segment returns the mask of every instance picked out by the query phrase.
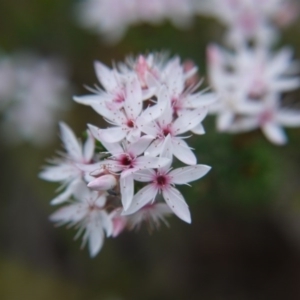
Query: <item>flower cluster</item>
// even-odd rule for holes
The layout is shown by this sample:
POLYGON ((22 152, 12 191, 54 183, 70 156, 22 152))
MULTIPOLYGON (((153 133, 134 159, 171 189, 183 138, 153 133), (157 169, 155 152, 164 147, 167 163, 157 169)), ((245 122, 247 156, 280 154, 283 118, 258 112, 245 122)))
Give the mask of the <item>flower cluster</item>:
POLYGON ((300 87, 299 67, 292 59, 292 50, 286 47, 275 54, 271 46, 274 39, 264 33, 268 31, 276 32, 275 23, 270 21, 280 17, 288 19, 292 19, 293 10, 291 1, 257 1, 253 0, 215 1, 224 6, 224 15, 222 10, 215 10, 215 14, 222 20, 228 20, 229 32, 232 38, 226 39, 232 48, 231 52, 215 45, 210 45, 207 50, 210 83, 218 95, 219 102, 211 107, 210 112, 217 115, 217 130, 235 133, 260 128, 268 139, 273 143, 280 145, 286 143, 287 138, 281 126, 300 126, 300 112, 285 105, 282 100, 284 94, 300 87))
POLYGON ((57 115, 69 105, 64 99, 69 91, 69 84, 63 69, 56 61, 52 60, 41 59, 29 54, 19 54, 10 56, 2 56, 0 59, 0 109, 3 115, 2 126, 3 133, 10 142, 19 142, 25 140, 38 145, 43 145, 51 140, 53 131, 57 120, 57 115))
POLYGON ((194 9, 193 0, 118 0, 85 0, 78 6, 78 17, 82 25, 85 27, 93 29, 97 32, 101 33, 108 41, 119 41, 129 26, 132 25, 144 22, 145 23, 156 24, 160 23, 166 19, 168 19, 176 26, 181 28, 187 26, 190 22, 194 13, 194 9))
POLYGON ((255 40, 262 44, 270 44, 278 35, 276 26, 285 26, 292 22, 296 18, 300 8, 294 0, 205 0, 199 2, 198 5, 199 12, 202 14, 210 15, 215 17, 228 28, 228 32, 226 36, 226 42, 230 44, 243 44, 245 40, 255 40))
POLYGON ((131 229, 140 226, 141 222, 146 221, 150 227, 158 227, 161 220, 165 223, 165 217, 173 213, 187 223, 191 222, 190 210, 183 196, 175 186, 189 183, 202 177, 210 170, 209 166, 198 164, 195 155, 185 140, 188 136, 181 136, 189 132, 204 134, 202 122, 206 115, 209 107, 214 101, 214 94, 195 91, 201 84, 194 79, 198 68, 182 65, 178 56, 167 61, 164 55, 151 54, 132 58, 112 69, 99 62, 95 62, 95 71, 101 87, 96 87, 93 94, 73 98, 76 102, 90 106, 112 126, 104 129, 88 124, 87 138, 83 146, 64 122, 60 124, 61 136, 66 153, 51 161, 52 165, 47 167, 40 173, 40 177, 46 180, 62 183, 63 192, 51 201, 53 205, 69 202, 51 216, 51 220, 60 224, 68 223, 79 227, 79 234, 84 231, 83 244, 88 243, 91 257, 100 251, 105 235, 115 237, 126 228, 131 229), (174 157, 187 166, 173 169, 174 157), (96 153, 97 143, 106 150, 96 153))

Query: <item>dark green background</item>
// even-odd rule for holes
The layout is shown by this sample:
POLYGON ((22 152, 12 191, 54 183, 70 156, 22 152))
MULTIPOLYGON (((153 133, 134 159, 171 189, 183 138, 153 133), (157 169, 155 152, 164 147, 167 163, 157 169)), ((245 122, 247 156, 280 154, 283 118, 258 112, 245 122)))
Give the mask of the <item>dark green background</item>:
MULTIPOLYGON (((63 228, 55 229, 47 217, 55 209, 47 204, 53 197, 57 185, 40 181, 37 175, 46 158, 51 157, 60 144, 59 138, 50 146, 41 150, 25 145, 12 148, 2 144, 0 151, 1 174, 0 231, 0 300, 66 300, 70 299, 101 300, 182 300, 231 300, 300 299, 300 129, 288 129, 289 144, 280 148, 270 144, 259 131, 233 136, 216 133, 213 118, 209 117, 204 122, 207 135, 194 137, 188 141, 196 150, 198 162, 213 166, 209 174, 189 187, 181 189, 191 209, 193 222, 190 226, 175 217, 170 218, 170 228, 163 227, 150 236, 145 228, 139 232, 126 233, 115 239, 106 240, 103 250, 94 260, 89 258, 87 249, 79 251, 80 241, 73 242, 74 231, 63 228)), ((101 38, 78 27, 74 21, 73 0, 0 0, 0 46, 7 54, 22 50, 31 51, 43 56, 55 56, 65 60, 68 64, 75 95, 85 94, 84 84, 92 86, 96 81, 92 62, 97 59, 107 64, 124 59, 125 55, 156 50, 168 50, 171 55, 179 54, 183 60, 192 59, 199 67, 201 77, 206 75, 205 50, 207 43, 220 41, 224 29, 215 22, 207 18, 196 18, 193 27, 186 31, 180 31, 167 24, 156 27, 144 25, 131 28, 120 44, 109 46, 102 43, 101 38)), ((73 108, 64 119, 80 137, 87 124, 103 125, 101 118, 92 109, 74 103, 73 108)), ((283 31, 282 39, 278 46, 287 44, 294 46, 296 58, 300 58, 300 21, 283 31)), ((295 104, 300 102, 300 92, 294 92, 295 104)))

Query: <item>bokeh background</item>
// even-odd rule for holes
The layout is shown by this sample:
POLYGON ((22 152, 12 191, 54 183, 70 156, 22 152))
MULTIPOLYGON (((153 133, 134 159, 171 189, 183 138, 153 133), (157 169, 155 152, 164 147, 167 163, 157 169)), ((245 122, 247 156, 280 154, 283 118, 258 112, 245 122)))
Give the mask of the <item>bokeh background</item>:
MULTIPOLYGON (((205 300, 300 299, 300 129, 288 129, 289 142, 286 146, 278 147, 270 144, 259 131, 236 135, 216 133, 213 116, 203 121, 207 132, 204 136, 194 136, 189 144, 196 149, 198 162, 213 166, 209 174, 189 187, 181 189, 190 206, 193 222, 190 226, 175 217, 169 219, 170 228, 162 226, 160 230, 149 235, 145 227, 138 232, 124 233, 116 239, 107 239, 101 252, 95 259, 90 259, 87 249, 79 250, 80 241, 73 242, 74 231, 55 227, 48 220, 48 216, 55 210, 49 204, 58 185, 40 181, 37 175, 46 158, 51 157, 60 146, 58 131, 53 143, 43 148, 36 148, 28 144, 13 146, 2 143, 0 150, 1 177, 0 228, 0 300, 7 300, 78 300, 165 300, 172 299, 205 300)), ((220 41, 225 29, 211 19, 202 17, 196 18, 191 28, 181 32, 168 23, 158 26, 143 25, 132 27, 121 42, 115 45, 104 44, 100 37, 81 28, 76 23, 73 6, 74 0, 0 0, 0 48, 8 54, 21 50, 32 51, 44 57, 54 56, 64 61, 69 68, 74 94, 81 95, 87 93, 84 84, 91 86, 96 82, 92 61, 99 60, 110 66, 112 61, 121 61, 127 55, 153 51, 168 50, 171 56, 178 55, 184 60, 191 59, 199 66, 200 77, 205 77, 206 71, 205 54, 207 44, 220 41)), ((63 119, 80 137, 88 124, 103 125, 101 118, 90 108, 75 103, 63 119)), ((293 46, 296 58, 300 59, 300 19, 291 26, 283 31, 278 47, 285 44, 293 46)), ((285 96, 296 104, 300 102, 300 91, 285 96)))

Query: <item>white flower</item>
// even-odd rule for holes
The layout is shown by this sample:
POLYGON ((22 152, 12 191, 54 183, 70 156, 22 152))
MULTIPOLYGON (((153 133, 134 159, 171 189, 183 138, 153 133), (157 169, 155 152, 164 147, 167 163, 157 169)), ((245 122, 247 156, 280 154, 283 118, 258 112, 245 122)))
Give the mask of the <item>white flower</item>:
POLYGON ((173 120, 173 112, 171 108, 166 107, 163 114, 156 120, 143 127, 143 131, 147 134, 156 138, 147 150, 147 154, 153 156, 161 155, 166 137, 169 136, 170 138, 170 149, 171 153, 181 161, 187 164, 191 165, 196 164, 196 157, 182 137, 178 136, 179 135, 187 132, 193 129, 202 122, 205 117, 207 113, 207 107, 202 107, 192 110, 186 111, 180 115, 177 119, 173 120))
POLYGON ((61 137, 66 153, 62 155, 62 158, 57 158, 50 161, 53 165, 45 167, 43 171, 39 175, 40 178, 49 181, 62 183, 66 188, 64 192, 63 192, 51 201, 52 205, 63 203, 77 190, 77 186, 81 184, 82 180, 89 179, 84 177, 89 175, 84 173, 76 164, 85 164, 83 165, 91 164, 95 148, 95 144, 93 136, 88 131, 88 137, 83 147, 78 139, 77 139, 72 131, 65 123, 60 122, 61 137))
POLYGON ((297 9, 290 0, 269 0, 265 1, 257 0, 205 0, 198 3, 198 8, 200 13, 214 16, 228 27, 229 31, 226 40, 235 45, 243 44, 246 41, 254 39, 261 44, 270 44, 276 37, 276 29, 274 26, 276 22, 278 23, 285 24, 292 20, 295 16, 295 12, 297 9))
POLYGON ((15 142, 28 141, 36 145, 43 146, 53 138, 53 130, 57 121, 57 117, 67 108, 70 103, 63 99, 69 92, 68 83, 63 70, 62 64, 52 60, 39 59, 31 55, 20 54, 9 57, 0 58, 0 108, 5 102, 2 129, 8 141, 15 142))
POLYGON ((78 8, 78 19, 84 27, 89 28, 103 35, 106 40, 110 42, 116 42, 120 40, 129 26, 143 22, 154 24, 160 23, 166 19, 168 19, 177 27, 183 28, 190 24, 192 18, 195 13, 193 9, 193 0, 154 0, 150 1, 146 0, 84 0, 78 8))
POLYGON ((281 126, 292 127, 300 127, 300 111, 293 110, 289 108, 280 107, 279 101, 274 101, 275 96, 273 96, 269 99, 265 100, 265 102, 261 104, 260 111, 253 115, 243 116, 239 117, 229 128, 229 132, 236 132, 247 131, 252 130, 256 128, 261 128, 264 134, 269 141, 275 144, 280 145, 286 144, 287 138, 281 126))
POLYGON ((133 174, 135 181, 148 182, 150 183, 136 193, 129 208, 124 211, 122 215, 129 215, 135 213, 147 204, 155 201, 156 195, 161 192, 167 204, 173 212, 174 214, 187 223, 191 223, 191 218, 189 209, 181 193, 172 185, 179 184, 187 184, 187 183, 198 179, 204 176, 210 169, 210 167, 205 165, 196 165, 179 168, 168 172, 165 168, 158 168, 157 170, 149 169, 138 171, 133 174))
MULTIPOLYGON (((141 156, 148 147, 153 138, 146 136, 141 137, 137 142, 130 144, 124 148, 119 144, 117 143, 112 144, 104 142, 99 131, 95 126, 89 125, 91 131, 95 138, 99 140, 112 156, 108 159, 100 162, 99 167, 102 165, 108 166, 113 173, 120 172, 120 189, 122 198, 121 198, 124 209, 128 208, 132 200, 134 192, 134 183, 132 174, 142 169, 155 168, 163 167, 171 161, 167 158, 162 158, 147 156, 141 156)), ((97 189, 97 178, 88 185, 92 188, 97 189)))
POLYGON ((277 107, 279 100, 281 94, 296 89, 300 86, 300 79, 296 74, 298 65, 292 64, 292 54, 290 49, 286 48, 273 55, 266 48, 241 48, 233 54, 231 54, 215 46, 210 46, 208 51, 210 78, 211 83, 217 94, 219 101, 210 107, 210 112, 217 115, 217 126, 218 130, 236 132, 260 126, 259 120, 267 107, 277 107), (256 118, 255 123, 253 118, 256 118))
POLYGON ((152 231, 153 229, 157 229, 160 227, 160 223, 162 222, 166 225, 168 225, 167 221, 164 218, 172 214, 172 210, 169 207, 169 206, 164 203, 150 203, 152 204, 147 204, 140 209, 136 212, 133 214, 124 216, 122 216, 127 218, 127 222, 130 229, 135 229, 135 228, 139 229, 142 223, 145 222, 148 227, 149 231, 152 231))
POLYGON ((98 254, 102 247, 105 235, 108 237, 112 235, 113 229, 113 225, 111 219, 105 209, 104 206, 106 202, 106 194, 90 191, 83 182, 80 187, 74 195, 75 199, 72 203, 61 208, 50 216, 50 220, 59 224, 60 225, 68 224, 71 226, 75 226, 79 229, 76 237, 79 237, 83 232, 83 239, 82 246, 83 248, 87 242, 89 248, 90 256, 93 257, 98 254))

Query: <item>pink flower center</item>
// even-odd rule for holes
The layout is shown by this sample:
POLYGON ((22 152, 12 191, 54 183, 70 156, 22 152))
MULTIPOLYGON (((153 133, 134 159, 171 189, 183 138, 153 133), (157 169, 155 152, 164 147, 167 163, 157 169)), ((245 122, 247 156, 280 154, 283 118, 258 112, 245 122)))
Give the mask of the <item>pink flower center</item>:
POLYGON ((172 137, 173 136, 173 132, 171 127, 172 126, 168 125, 162 128, 162 130, 161 135, 162 133, 162 138, 166 137, 169 133, 172 137))
POLYGON ((120 164, 123 166, 130 167, 134 167, 132 166, 133 160, 133 158, 126 154, 125 154, 121 156, 120 160, 120 164))
POLYGON ((268 110, 266 111, 264 111, 259 117, 259 122, 261 125, 265 125, 264 124, 269 122, 273 119, 273 115, 272 111, 268 110))
POLYGON ((157 176, 155 178, 154 182, 157 188, 161 190, 166 188, 169 185, 170 181, 170 177, 165 174, 157 174, 157 176))
POLYGON ((134 123, 133 120, 127 120, 127 125, 129 128, 133 128, 134 127, 134 123))

